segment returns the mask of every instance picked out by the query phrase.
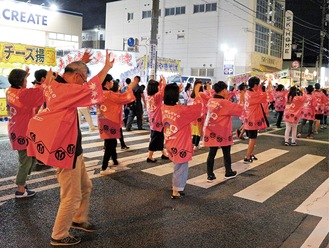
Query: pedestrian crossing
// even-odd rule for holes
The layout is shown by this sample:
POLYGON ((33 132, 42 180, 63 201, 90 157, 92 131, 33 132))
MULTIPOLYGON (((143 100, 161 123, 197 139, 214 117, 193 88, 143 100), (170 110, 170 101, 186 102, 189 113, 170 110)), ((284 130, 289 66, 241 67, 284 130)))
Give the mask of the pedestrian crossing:
MULTIPOLYGON (((280 169, 256 182, 233 194, 233 196, 262 204, 281 191, 287 186, 316 166, 327 157, 310 154, 306 154, 301 157, 289 162, 280 169)), ((119 166, 112 166, 111 161, 109 166, 117 172, 113 173, 129 173, 129 170, 141 165, 143 167, 140 171, 155 178, 169 176, 173 173, 173 163, 169 161, 153 164, 146 164, 149 141, 149 133, 146 131, 133 131, 135 132, 125 133, 125 141, 130 148, 128 151, 121 151, 120 146, 117 149, 118 154, 119 166)), ((305 214, 317 216, 322 218, 315 230, 308 238, 303 245, 303 247, 309 247, 308 244, 321 243, 329 232, 329 208, 327 203, 329 202, 329 179, 326 179, 300 206, 296 206, 295 211, 305 214)), ((104 142, 98 138, 100 134, 85 132, 82 139, 86 166, 89 177, 93 180, 103 176, 99 174, 102 158, 104 153, 103 148, 104 142)), ((208 154, 208 149, 204 148, 195 154, 189 164, 189 168, 196 167, 201 167, 203 172, 188 179, 187 184, 191 186, 207 190, 212 189, 216 190, 221 183, 227 181, 224 177, 224 167, 220 167, 214 171, 217 179, 210 183, 207 181, 206 166, 206 162, 208 154)), ((289 157, 289 149, 279 148, 272 148, 257 154, 258 159, 249 164, 243 164, 243 157, 238 161, 232 161, 232 169, 237 171, 238 175, 242 174, 257 167, 264 165, 282 156, 289 157)), ((57 188, 59 187, 56 178, 56 171, 53 167, 48 170, 33 172, 28 182, 36 192, 40 192, 57 188)), ((9 200, 14 198, 14 191, 16 187, 14 181, 16 176, 11 176, 4 178, 0 178, 0 206, 9 200)), ((231 147, 231 155, 238 154, 247 150, 247 144, 238 142, 231 147)), ((215 162, 222 157, 222 153, 219 148, 215 162)), ((235 180, 243 180, 239 175, 235 180)))

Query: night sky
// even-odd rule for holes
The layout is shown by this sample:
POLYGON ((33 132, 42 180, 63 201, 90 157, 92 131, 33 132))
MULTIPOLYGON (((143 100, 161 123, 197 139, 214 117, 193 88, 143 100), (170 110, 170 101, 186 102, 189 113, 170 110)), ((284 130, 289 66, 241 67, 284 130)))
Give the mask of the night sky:
MULTIPOLYGON (((301 40, 301 36, 306 38, 304 54, 304 62, 311 62, 315 63, 317 56, 319 52, 319 48, 315 46, 312 43, 320 44, 320 33, 319 29, 321 28, 321 10, 322 0, 286 0, 286 9, 291 10, 294 14, 294 40, 301 40)), ((119 1, 117 0, 45 0, 31 0, 31 3, 35 4, 39 4, 43 3, 47 6, 54 2, 58 5, 59 9, 67 10, 82 13, 83 15, 83 29, 91 29, 95 27, 95 25, 101 25, 105 28, 105 21, 106 3, 108 2, 119 1)), ((325 39, 325 48, 328 48, 328 39, 325 39)), ((327 62, 328 60, 324 58, 323 62, 327 62)), ((328 52, 325 54, 329 55, 328 52)), ((25 2, 27 1, 19 0, 25 2)))

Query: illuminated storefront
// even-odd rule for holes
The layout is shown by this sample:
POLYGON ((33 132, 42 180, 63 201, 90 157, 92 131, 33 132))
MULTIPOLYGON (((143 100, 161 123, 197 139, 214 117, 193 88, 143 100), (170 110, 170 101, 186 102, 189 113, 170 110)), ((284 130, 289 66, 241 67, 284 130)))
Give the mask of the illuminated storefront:
MULTIPOLYGON (((2 47, 0 75, 7 76, 12 68, 24 68, 28 65, 32 71, 38 69, 54 65, 48 61, 44 60, 49 54, 41 54, 47 51, 56 51, 56 53, 51 55, 61 55, 66 53, 73 49, 79 49, 81 46, 82 22, 82 14, 78 13, 60 10, 53 10, 43 6, 20 2, 0 0, 0 43, 2 47), (5 57, 11 58, 6 60, 5 57)), ((32 74, 28 81, 33 81, 32 74)), ((52 56, 51 60, 55 59, 52 56)))

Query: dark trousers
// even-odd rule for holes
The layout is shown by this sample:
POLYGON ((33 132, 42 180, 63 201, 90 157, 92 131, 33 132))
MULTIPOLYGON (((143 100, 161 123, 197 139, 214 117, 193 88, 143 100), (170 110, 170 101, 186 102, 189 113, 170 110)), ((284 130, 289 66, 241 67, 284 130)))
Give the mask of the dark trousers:
POLYGON ((200 141, 201 137, 196 135, 193 135, 192 138, 192 143, 194 146, 198 146, 200 141))
POLYGON ((126 147, 125 141, 124 141, 122 128, 120 128, 120 130, 121 138, 119 140, 121 145, 121 149, 123 147, 126 147))
POLYGON ((102 170, 106 170, 108 166, 108 163, 110 159, 111 157, 113 161, 116 161, 117 159, 116 147, 117 145, 117 139, 105 139, 105 148, 102 165, 102 170))
POLYGON ((283 114, 285 112, 281 111, 277 111, 278 115, 277 116, 277 120, 276 125, 277 127, 281 127, 281 125, 283 114))
MULTIPOLYGON (((309 123, 308 132, 307 136, 311 136, 312 132, 313 124, 314 121, 312 120, 308 120, 309 123)), ((303 132, 303 128, 306 124, 307 120, 306 119, 302 119, 300 127, 300 131, 297 133, 301 133, 303 132)))
POLYGON ((138 105, 134 108, 129 110, 129 113, 126 126, 126 130, 131 130, 133 120, 136 115, 137 118, 137 127, 138 129, 142 129, 143 128, 142 124, 143 109, 141 105, 138 105))
POLYGON ((128 107, 125 106, 124 111, 124 116, 123 121, 125 126, 126 126, 129 114, 129 112, 130 112, 128 107))
MULTIPOLYGON (((217 151, 219 147, 210 147, 207 159, 207 172, 208 176, 210 176, 214 175, 213 171, 214 167, 214 160, 216 156, 217 152, 217 151)), ((224 160, 224 164, 226 173, 228 173, 232 171, 231 166, 231 156, 230 152, 231 146, 223 146, 221 147, 223 154, 224 160)))

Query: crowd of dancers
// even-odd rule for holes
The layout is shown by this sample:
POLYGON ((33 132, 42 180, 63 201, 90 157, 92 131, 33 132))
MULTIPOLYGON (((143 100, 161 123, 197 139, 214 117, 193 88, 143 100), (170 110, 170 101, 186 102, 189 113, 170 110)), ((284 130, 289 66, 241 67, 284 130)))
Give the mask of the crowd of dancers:
POLYGON ((13 69, 8 78, 11 85, 6 94, 10 119, 8 123, 8 132, 12 149, 18 151, 18 170, 16 178, 17 189, 15 193, 15 198, 24 198, 34 196, 35 192, 27 188, 26 181, 37 161, 57 169, 57 177, 60 187, 60 204, 51 236, 51 244, 55 246, 78 244, 82 239, 69 234, 70 227, 92 233, 97 229, 88 219, 90 194, 92 190, 92 183, 87 174, 84 161, 77 108, 86 108, 97 105, 99 137, 104 140, 104 155, 99 174, 106 176, 114 172, 108 167, 111 158, 114 166, 119 164, 116 151, 117 139, 120 139, 122 149, 128 149, 124 142, 122 133, 123 119, 127 130, 131 131, 133 118, 137 115, 137 129, 143 129, 142 118, 143 107, 147 109, 150 128, 150 139, 146 163, 157 163, 153 153, 159 151, 163 160, 170 159, 173 163, 172 190, 171 199, 179 199, 184 197, 188 173, 188 163, 192 158, 195 150, 200 149, 200 142, 209 149, 206 162, 207 176, 206 180, 210 183, 217 179, 214 173, 215 157, 219 147, 223 152, 225 172, 224 179, 234 179, 238 173, 231 168, 231 147, 233 143, 232 116, 239 117, 243 125, 236 131, 237 138, 243 138, 244 132, 249 140, 247 151, 243 159, 244 163, 251 163, 257 159, 254 149, 259 130, 269 127, 268 117, 270 103, 274 102, 277 118, 276 126, 280 129, 282 120, 286 123, 284 145, 297 145, 296 138, 303 136, 303 127, 309 122, 306 138, 313 138, 321 128, 327 128, 328 94, 319 84, 309 85, 307 88, 292 86, 285 90, 283 85, 273 86, 271 80, 261 82, 259 78, 253 77, 232 91, 228 91, 228 86, 223 80, 216 83, 203 85, 199 80, 183 88, 182 84, 168 84, 163 76, 159 81, 151 79, 147 85, 145 99, 139 76, 135 76, 133 80, 125 80, 126 84, 122 88, 108 73, 114 63, 107 50, 104 68, 96 75, 88 80, 89 70, 86 64, 90 61, 91 54, 86 51, 81 61, 76 61, 67 65, 62 75, 48 71, 39 72, 33 88, 26 88, 29 70, 13 69), (297 125, 301 123, 297 131, 297 125))

